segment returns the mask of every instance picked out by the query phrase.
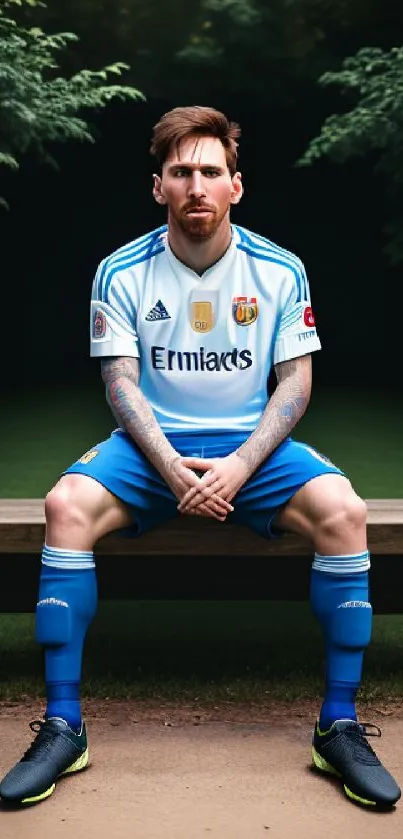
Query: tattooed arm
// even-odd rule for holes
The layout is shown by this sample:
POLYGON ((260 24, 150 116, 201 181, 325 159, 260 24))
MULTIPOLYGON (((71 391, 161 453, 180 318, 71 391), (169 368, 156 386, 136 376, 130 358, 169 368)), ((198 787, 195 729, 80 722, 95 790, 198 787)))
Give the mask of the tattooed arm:
POLYGON ((148 402, 138 386, 140 369, 138 359, 126 357, 106 357, 101 360, 101 374, 106 387, 106 395, 107 401, 120 427, 127 431, 149 460, 162 475, 168 473, 173 460, 178 457, 178 453, 171 445, 161 429, 148 402))
MULTIPOLYGON (((162 476, 179 501, 190 487, 198 485, 200 480, 193 470, 182 465, 182 458, 172 446, 159 425, 149 403, 138 386, 140 369, 138 359, 130 357, 106 357, 101 359, 101 374, 106 387, 106 399, 120 427, 128 433, 143 452, 148 460, 162 476)), ((201 504, 197 514, 224 520, 233 507, 215 493, 205 504, 201 504)))
POLYGON ((246 464, 251 475, 256 469, 288 435, 303 415, 308 405, 310 399, 312 379, 311 360, 311 355, 305 355, 294 359, 278 363, 275 367, 278 384, 270 398, 258 425, 244 444, 238 448, 236 453, 246 464))

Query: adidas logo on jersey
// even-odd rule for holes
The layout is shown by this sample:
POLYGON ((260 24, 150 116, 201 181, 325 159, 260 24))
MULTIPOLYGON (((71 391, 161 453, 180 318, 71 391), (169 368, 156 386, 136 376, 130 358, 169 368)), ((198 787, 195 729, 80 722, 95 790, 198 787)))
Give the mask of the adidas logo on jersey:
POLYGON ((145 318, 146 321, 150 322, 170 319, 170 315, 160 299, 159 299, 153 308, 148 313, 145 318))

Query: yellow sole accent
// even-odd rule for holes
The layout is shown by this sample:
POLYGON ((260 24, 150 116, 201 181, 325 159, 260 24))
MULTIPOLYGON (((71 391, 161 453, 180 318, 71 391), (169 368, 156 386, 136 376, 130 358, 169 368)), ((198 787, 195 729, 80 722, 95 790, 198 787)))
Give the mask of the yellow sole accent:
POLYGON ((376 802, 362 798, 353 793, 346 785, 344 785, 344 789, 347 795, 347 796, 353 800, 365 805, 368 806, 377 807, 376 802))
POLYGON ((322 771, 341 777, 340 773, 329 764, 316 750, 314 746, 312 746, 312 759, 315 767, 322 771))
MULTIPOLYGON (((315 767, 321 771, 334 775, 340 778, 343 776, 335 769, 318 753, 314 747, 312 747, 312 757, 315 767)), ((351 799, 361 804, 368 806, 376 807, 376 802, 361 797, 353 793, 344 783, 343 785, 346 795, 351 799)))
POLYGON ((56 784, 54 783, 53 783, 50 788, 43 793, 42 793, 37 796, 30 797, 28 798, 22 799, 21 803, 26 804, 38 802, 46 799, 47 798, 54 792, 56 784))
MULTIPOLYGON (((58 777, 62 777, 62 776, 83 770, 88 766, 89 758, 88 747, 73 764, 61 773, 58 777)), ((46 791, 36 796, 22 799, 21 803, 25 804, 35 803, 47 799, 54 791, 57 783, 53 783, 46 791)))
POLYGON ((61 773, 61 776, 79 771, 87 767, 89 760, 89 752, 87 748, 79 758, 69 767, 61 773))

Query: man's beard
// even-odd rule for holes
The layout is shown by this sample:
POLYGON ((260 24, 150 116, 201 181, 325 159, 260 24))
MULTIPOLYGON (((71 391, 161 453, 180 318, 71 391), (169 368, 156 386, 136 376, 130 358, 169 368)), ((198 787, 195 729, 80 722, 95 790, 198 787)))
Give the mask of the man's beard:
POLYGON ((198 217, 196 216, 191 216, 186 212, 182 212, 175 216, 176 221, 184 234, 190 239, 196 242, 207 240, 213 236, 218 229, 227 212, 227 210, 220 215, 213 211, 207 215, 198 217))

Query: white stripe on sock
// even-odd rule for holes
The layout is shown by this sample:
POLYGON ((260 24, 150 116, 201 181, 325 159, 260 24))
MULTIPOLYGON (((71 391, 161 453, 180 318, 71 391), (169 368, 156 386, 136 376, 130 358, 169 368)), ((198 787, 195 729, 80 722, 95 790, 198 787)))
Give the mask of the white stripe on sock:
POLYGON ((42 557, 42 564, 50 567, 70 569, 71 570, 85 570, 95 567, 94 555, 92 551, 82 551, 68 550, 50 547, 45 544, 43 548, 42 557))
POLYGON ((366 572, 370 569, 370 556, 368 550, 363 553, 347 555, 325 556, 315 553, 312 568, 313 570, 340 575, 345 573, 349 574, 366 572))

